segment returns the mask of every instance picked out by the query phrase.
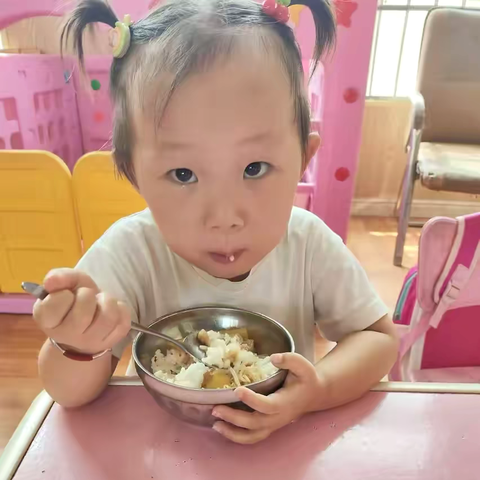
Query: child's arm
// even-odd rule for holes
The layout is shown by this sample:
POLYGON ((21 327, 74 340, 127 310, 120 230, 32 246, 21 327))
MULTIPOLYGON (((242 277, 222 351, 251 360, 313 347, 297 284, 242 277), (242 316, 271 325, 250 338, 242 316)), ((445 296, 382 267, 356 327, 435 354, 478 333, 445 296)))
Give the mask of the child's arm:
POLYGON ((109 353, 91 362, 73 361, 63 356, 61 352, 47 340, 41 349, 39 357, 39 372, 44 388, 55 401, 65 407, 77 407, 91 402, 101 394, 108 382, 118 360, 109 353))
POLYGON ((332 408, 349 402, 359 397, 376 384, 389 372, 395 362, 398 352, 398 342, 394 325, 390 319, 386 316, 364 331, 352 333, 343 338, 329 354, 316 365, 316 370, 320 381, 322 394, 316 400, 312 406, 312 410, 322 410, 332 408))
MULTIPOLYGON (((49 294, 46 299, 37 302, 34 307, 34 318, 44 333, 66 349, 88 354, 95 354, 111 348, 126 337, 130 329, 130 310, 126 305, 101 292, 93 280, 86 274, 68 269, 52 271, 45 280, 44 285, 49 294)), ((39 361, 39 373, 47 392, 61 405, 71 407, 83 405, 93 400, 103 391, 117 362, 110 352, 92 361, 71 360, 63 356, 61 351, 47 341, 40 352, 39 361)))

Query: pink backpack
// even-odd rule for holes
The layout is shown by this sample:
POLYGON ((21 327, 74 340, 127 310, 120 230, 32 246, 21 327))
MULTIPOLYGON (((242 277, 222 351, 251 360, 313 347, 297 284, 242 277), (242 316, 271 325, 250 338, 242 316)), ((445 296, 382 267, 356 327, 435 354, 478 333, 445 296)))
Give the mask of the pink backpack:
POLYGON ((419 259, 418 266, 411 270, 407 276, 399 298, 394 316, 394 322, 405 326, 400 346, 399 357, 390 375, 390 380, 401 381, 427 381, 480 382, 480 213, 455 219, 445 218, 433 218, 423 228, 419 246, 419 259))

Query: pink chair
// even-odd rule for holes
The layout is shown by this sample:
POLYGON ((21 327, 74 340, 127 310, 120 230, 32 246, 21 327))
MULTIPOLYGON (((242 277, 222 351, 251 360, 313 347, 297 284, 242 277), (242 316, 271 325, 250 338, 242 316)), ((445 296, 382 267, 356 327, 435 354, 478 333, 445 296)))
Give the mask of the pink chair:
POLYGON ((395 319, 406 331, 402 337, 398 361, 390 374, 391 380, 466 382, 480 382, 480 213, 455 219, 436 218, 429 221, 423 229, 420 241, 418 266, 408 274, 395 311, 395 319))

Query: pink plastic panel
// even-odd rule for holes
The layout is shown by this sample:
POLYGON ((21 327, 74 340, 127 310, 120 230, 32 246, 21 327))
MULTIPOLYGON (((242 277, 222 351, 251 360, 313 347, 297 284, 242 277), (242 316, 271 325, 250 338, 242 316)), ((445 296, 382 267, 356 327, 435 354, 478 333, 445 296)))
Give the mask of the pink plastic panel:
POLYGON ((27 314, 32 314, 33 306, 35 299, 29 295, 19 294, 4 294, 0 293, 0 313, 27 314))
POLYGON ((72 66, 68 60, 62 61, 59 56, 19 54, 21 55, 0 55, 0 136, 0 149, 37 149, 51 151, 59 156, 72 168, 77 159, 82 155, 82 148, 74 87, 68 76, 72 66))
MULTIPOLYGON (((311 131, 316 132, 322 136, 323 102, 324 68, 320 62, 312 75, 310 60, 302 60, 306 82, 308 82, 308 95, 311 111, 311 131)), ((306 183, 312 184, 313 188, 307 209, 312 210, 313 204, 313 196, 315 193, 315 185, 319 164, 318 165, 319 152, 317 152, 311 160, 305 172, 302 180, 306 183)))
POLYGON ((104 395, 91 406, 71 412, 54 406, 26 455, 14 480, 71 480, 75 479, 158 480, 182 479, 189 480, 242 480, 248 479, 277 480, 386 480, 449 480, 453 478, 473 480, 478 478, 478 438, 480 434, 480 396, 444 394, 371 393, 355 403, 338 409, 309 416, 277 433, 263 443, 249 447, 233 445, 212 431, 191 427, 176 420, 161 410, 142 387, 109 387, 104 395))
MULTIPOLYGON (((320 217, 339 235, 346 238, 361 138, 361 132, 371 48, 377 5, 377 0, 335 0, 334 4, 336 11, 338 27, 338 39, 334 54, 324 62, 323 104, 321 108, 322 113, 322 146, 319 153, 315 181, 316 187, 313 203, 312 211, 320 217)), ((311 15, 307 8, 300 7, 292 17, 292 21, 296 27, 296 34, 302 49, 302 57, 310 58, 313 46, 313 40, 315 32, 311 15)))
POLYGON ((74 77, 78 96, 78 108, 82 131, 83 142, 85 153, 100 150, 111 150, 112 107, 109 96, 109 75, 112 58, 108 56, 90 56, 85 59, 86 78, 82 77, 76 69, 74 77))
POLYGON ((295 196, 294 205, 301 208, 311 211, 311 208, 314 190, 314 184, 308 183, 303 183, 303 182, 298 185, 296 194, 295 196))

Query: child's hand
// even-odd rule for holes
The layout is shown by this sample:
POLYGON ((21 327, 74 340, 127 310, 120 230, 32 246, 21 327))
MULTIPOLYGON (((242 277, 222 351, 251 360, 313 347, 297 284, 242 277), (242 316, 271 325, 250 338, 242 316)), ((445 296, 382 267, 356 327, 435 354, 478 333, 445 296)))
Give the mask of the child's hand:
POLYGON ((300 354, 279 354, 272 356, 272 363, 278 367, 289 371, 285 384, 280 390, 268 396, 258 394, 244 387, 239 388, 236 392, 240 400, 256 411, 251 413, 224 406, 216 406, 212 414, 221 420, 215 424, 214 429, 225 437, 236 443, 247 444, 252 444, 265 439, 273 432, 291 423, 306 413, 316 410, 323 388, 314 366, 300 354))
POLYGON ((112 347, 127 335, 130 329, 130 312, 126 305, 101 292, 93 280, 86 274, 70 269, 58 269, 50 272, 45 279, 44 288, 50 293, 44 300, 35 302, 33 315, 35 320, 46 335, 62 345, 67 349, 72 349, 81 353, 96 354, 112 347))

